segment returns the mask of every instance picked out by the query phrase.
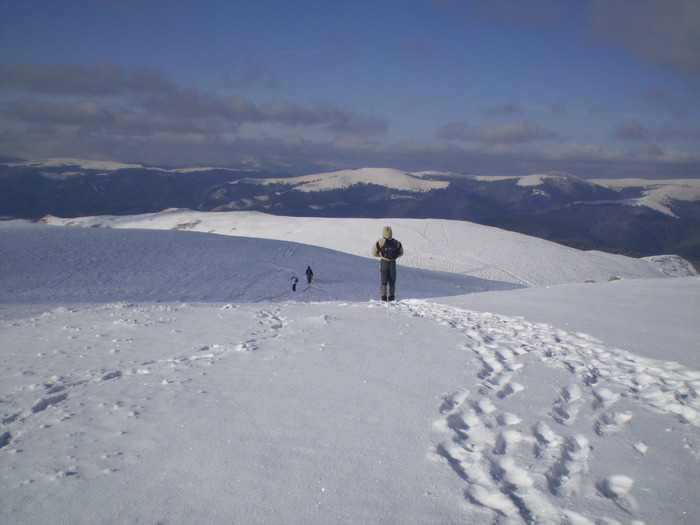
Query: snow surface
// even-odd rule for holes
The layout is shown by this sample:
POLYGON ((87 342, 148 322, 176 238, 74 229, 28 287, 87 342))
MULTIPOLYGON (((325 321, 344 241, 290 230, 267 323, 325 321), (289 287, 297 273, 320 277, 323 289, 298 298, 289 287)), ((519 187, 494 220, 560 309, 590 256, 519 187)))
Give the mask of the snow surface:
MULTIPOLYGON (((0 523, 202 523, 639 524, 700 522, 697 492, 700 426, 697 313, 700 306, 700 277, 664 278, 652 262, 577 252, 588 263, 563 271, 569 253, 523 236, 499 240, 499 231, 425 221, 390 221, 409 253, 420 238, 429 246, 451 245, 457 257, 477 248, 489 252, 480 274, 512 276, 503 280, 435 270, 445 263, 428 259, 428 269, 399 263, 399 302, 387 305, 371 300, 378 292, 376 260, 329 249, 329 237, 350 251, 368 250, 385 221, 275 219, 259 214, 219 215, 217 229, 246 232, 247 238, 183 231, 55 227, 16 222, 0 223, 0 331, 3 343, 0 347, 0 523), (584 284, 593 267, 601 275, 639 271, 638 279, 584 284), (549 282, 552 267, 569 285, 522 288, 523 276, 512 277, 514 266, 532 282, 549 282), (301 276, 310 263, 317 280, 291 292, 290 275, 301 276), (497 246, 455 249, 466 240, 497 246), (543 266, 537 255, 542 250, 557 259, 543 266), (294 242, 266 239, 274 231, 294 242)), ((155 230, 183 211, 150 216, 155 230)), ((124 226, 116 217, 90 220, 124 226)), ((150 223, 143 217, 130 219, 141 229, 150 223)), ((216 219, 199 214, 199 225, 216 219)))
POLYGON ((568 180, 570 176, 554 173, 550 173, 548 174, 535 174, 520 176, 477 176, 475 179, 488 182, 490 181, 507 180, 517 180, 517 185, 525 187, 530 186, 539 186, 548 181, 568 180))
POLYGON ((635 187, 644 188, 644 195, 638 198, 626 199, 622 201, 606 201, 606 203, 623 204, 648 207, 677 218, 669 206, 671 199, 687 201, 700 201, 700 179, 685 179, 651 180, 631 178, 610 180, 600 179, 590 180, 590 182, 614 189, 618 191, 628 187, 635 187))
POLYGON ((249 179, 245 181, 263 185, 276 184, 284 184, 293 186, 297 190, 306 192, 317 191, 324 191, 347 188, 354 184, 373 184, 404 191, 417 192, 422 192, 449 187, 449 182, 428 180, 423 179, 421 174, 414 174, 390 168, 360 168, 362 169, 347 170, 285 178, 249 179))
POLYGON ((51 158, 42 160, 30 161, 24 161, 8 163, 11 166, 19 166, 52 168, 76 166, 86 170, 113 171, 121 169, 142 168, 142 164, 132 164, 110 161, 99 161, 74 158, 51 158))
MULTIPOLYGON (((76 167, 82 170, 101 171, 107 173, 123 169, 143 169, 154 171, 173 173, 191 173, 204 172, 213 170, 232 171, 238 172, 243 171, 255 171, 251 170, 206 167, 175 168, 169 169, 151 166, 146 166, 136 163, 125 163, 113 161, 103 161, 89 160, 77 158, 50 158, 40 160, 15 162, 5 163, 6 165, 16 167, 51 168, 76 167)), ((42 174, 48 178, 66 178, 72 176, 84 175, 83 171, 61 172, 62 173, 46 172, 42 174)))
POLYGON ((473 177, 477 180, 487 182, 507 180, 517 180, 517 185, 525 187, 530 186, 538 186, 543 184, 548 181, 555 180, 568 180, 571 176, 558 173, 550 173, 546 174, 516 175, 493 176, 489 175, 477 175, 473 177))
POLYGON ((401 266, 452 273, 525 286, 540 286, 589 281, 605 281, 617 277, 633 279, 666 276, 687 276, 697 274, 691 266, 678 257, 637 259, 600 252, 583 252, 554 243, 512 232, 468 222, 432 219, 371 219, 293 218, 269 215, 257 212, 204 212, 181 209, 172 209, 164 212, 131 216, 106 216, 69 219, 50 217, 43 219, 48 224, 93 227, 121 228, 180 229, 249 237, 283 240, 320 246, 362 257, 369 257, 371 245, 380 237, 383 225, 390 225, 396 238, 403 242, 405 254, 401 266))

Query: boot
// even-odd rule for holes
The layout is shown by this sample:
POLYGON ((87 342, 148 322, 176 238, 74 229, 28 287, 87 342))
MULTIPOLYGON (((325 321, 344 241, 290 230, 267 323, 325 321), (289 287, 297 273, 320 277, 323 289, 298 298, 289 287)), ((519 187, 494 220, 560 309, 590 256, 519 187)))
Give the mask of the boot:
POLYGON ((380 292, 381 300, 383 301, 387 301, 387 289, 386 285, 380 285, 380 292))

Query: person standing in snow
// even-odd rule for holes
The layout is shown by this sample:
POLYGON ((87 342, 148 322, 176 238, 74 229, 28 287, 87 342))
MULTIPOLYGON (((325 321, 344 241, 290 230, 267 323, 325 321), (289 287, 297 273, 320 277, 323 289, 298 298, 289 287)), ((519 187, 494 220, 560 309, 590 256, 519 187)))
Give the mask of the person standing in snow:
POLYGON ((382 237, 372 247, 372 255, 381 258, 380 263, 380 295, 382 301, 391 301, 395 300, 396 267, 396 259, 403 255, 403 248, 401 243, 392 237, 393 233, 390 226, 385 226, 382 232, 382 237), (387 296, 387 284, 389 287, 389 292, 387 296))
POLYGON ((313 277, 313 272, 310 267, 309 265, 306 270, 307 281, 309 285, 310 284, 311 284, 313 277))
POLYGON ((292 291, 296 291, 297 284, 298 282, 298 278, 295 276, 294 276, 291 278, 292 282, 292 291))

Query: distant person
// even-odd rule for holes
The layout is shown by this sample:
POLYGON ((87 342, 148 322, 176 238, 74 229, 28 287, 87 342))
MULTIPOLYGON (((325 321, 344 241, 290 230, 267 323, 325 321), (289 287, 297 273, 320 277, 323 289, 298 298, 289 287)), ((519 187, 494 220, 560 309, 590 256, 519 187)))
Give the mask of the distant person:
POLYGON ((390 226, 384 226, 382 236, 372 247, 372 254, 376 257, 380 257, 380 295, 382 301, 395 301, 396 268, 396 260, 403 255, 402 243, 392 237, 392 230, 390 226), (387 283, 389 287, 389 293, 387 296, 387 283))
POLYGON ((313 272, 309 265, 306 270, 307 283, 310 284, 311 284, 313 277, 313 272))
POLYGON ((296 291, 297 284, 298 282, 298 278, 295 276, 294 276, 291 278, 292 282, 292 291, 296 291))

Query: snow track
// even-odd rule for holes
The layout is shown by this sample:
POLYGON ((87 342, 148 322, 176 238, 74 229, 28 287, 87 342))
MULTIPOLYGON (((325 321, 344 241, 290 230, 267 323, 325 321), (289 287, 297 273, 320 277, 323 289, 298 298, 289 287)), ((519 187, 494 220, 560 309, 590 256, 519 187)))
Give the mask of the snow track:
MULTIPOLYGON (((70 308, 60 307, 27 319, 1 322, 2 328, 21 340, 30 337, 31 330, 45 327, 67 335, 71 341, 81 341, 80 349, 82 353, 75 353, 59 347, 51 351, 50 346, 38 353, 35 365, 46 364, 55 374, 39 382, 17 382, 12 392, 4 392, 2 400, 2 424, 11 429, 13 424, 26 424, 30 418, 57 406, 76 394, 113 380, 152 375, 163 376, 162 385, 170 384, 177 380, 168 371, 194 366, 212 365, 231 353, 255 350, 262 341, 275 336, 285 323, 276 304, 270 304, 263 308, 252 308, 250 324, 246 325, 246 335, 239 339, 196 345, 171 354, 154 353, 142 348, 135 351, 133 338, 123 336, 124 332, 138 334, 142 338, 144 332, 156 331, 163 326, 176 325, 183 312, 190 310, 190 306, 184 303, 179 305, 139 305, 131 303, 112 303, 93 308, 70 308), (101 368, 84 369, 80 362, 91 361, 86 354, 97 348, 109 351, 100 360, 101 368), (62 323, 77 319, 94 319, 97 324, 89 326, 62 323), (109 319, 111 326, 103 324, 105 318, 109 319), (105 339, 110 342, 98 344, 105 339), (139 359, 149 355, 153 358, 139 359)), ((7 358, 4 363, 10 373, 17 378, 33 378, 39 373, 32 368, 20 370, 7 358)), ((223 312, 240 308, 230 304, 220 307, 223 312)), ((174 328, 173 332, 181 333, 180 329, 174 328)), ((41 348, 47 343, 39 343, 41 348)))
MULTIPOLYGON (((628 515, 638 517, 639 505, 632 493, 634 479, 621 473, 597 479, 588 474, 589 462, 594 455, 592 443, 613 434, 625 432, 639 405, 675 418, 681 423, 700 427, 700 372, 688 370, 674 363, 664 363, 639 357, 625 351, 607 348, 599 341, 584 334, 572 334, 544 325, 492 314, 472 312, 416 300, 399 302, 397 307, 408 315, 427 318, 463 333, 465 350, 474 354, 481 365, 473 373, 474 382, 445 396, 435 426, 444 436, 434 450, 465 483, 464 493, 467 500, 494 513, 487 519, 500 523, 599 523, 600 518, 615 523, 607 514, 608 500, 628 515), (528 397, 527 388, 517 378, 526 376, 527 368, 544 364, 566 371, 569 378, 558 374, 563 384, 551 383, 524 402, 529 412, 519 414, 515 397, 528 397), (537 421, 528 416, 532 405, 549 398, 549 408, 537 421), (598 521, 584 517, 593 500, 597 499, 598 521), (579 495, 587 499, 584 507, 573 504, 579 495)), ((639 442, 634 450, 646 452, 647 446, 639 442)), ((696 440, 692 450, 697 460, 698 450, 696 440)))
MULTIPOLYGON (((376 262, 299 244, 211 236, 201 233, 62 228, 29 225, 3 228, 3 303, 0 307, 0 523, 270 523, 563 524, 700 523, 696 484, 700 451, 700 373, 696 371, 697 311, 700 283, 697 278, 641 280, 514 291, 512 284, 401 267, 398 296, 415 298, 389 304, 366 300, 377 293, 376 262), (320 281, 292 293, 289 278, 311 264, 320 281), (505 290, 486 294, 461 295, 478 290, 505 290)), ((451 224, 426 221, 411 224, 434 242, 458 249, 464 238, 451 224)), ((508 266, 513 275, 536 276, 549 270, 526 258, 508 256, 530 267, 508 266)), ((337 227, 314 221, 322 238, 339 238, 337 227)), ((602 265, 600 275, 617 274, 615 266, 602 265)), ((294 221, 275 232, 285 238, 294 221)), ((538 252, 521 238, 526 253, 538 252)))
MULTIPOLYGON (((164 520, 185 511, 188 519, 212 519, 212 515, 186 507, 199 498, 226 497, 227 505, 211 502, 226 519, 270 520, 264 499, 242 514, 239 506, 253 495, 243 491, 238 499, 222 492, 232 471, 262 492, 285 490, 291 502, 283 515, 310 523, 324 523, 333 516, 371 522, 384 504, 403 521, 422 515, 416 522, 527 524, 655 522, 681 512, 677 501, 647 503, 643 492, 665 488, 679 494, 698 460, 698 372, 613 349, 585 334, 575 334, 519 318, 469 311, 418 299, 393 303, 260 303, 255 305, 124 302, 52 308, 37 314, 7 316, 0 327, 11 342, 11 357, 3 358, 0 464, 7 491, 0 519, 27 517, 14 502, 46 491, 51 506, 81 494, 93 509, 92 521, 108 521, 116 510, 102 498, 127 478, 148 484, 158 476, 175 485, 182 468, 202 486, 172 509, 159 511, 164 520), (690 452, 691 463, 651 480, 640 476, 645 462, 655 463, 664 452, 680 445, 690 452), (311 479, 323 480, 323 493, 314 509, 301 510, 311 479), (423 490, 422 498, 396 478, 397 469, 407 469, 410 480, 423 490), (422 461, 412 434, 431 442, 422 461), (396 335, 391 345, 376 344, 382 328, 396 335), (345 478, 355 478, 358 490, 352 496, 342 489, 345 478), (293 490, 288 485, 295 476, 305 481, 293 490), (232 443, 240 445, 222 457, 221 452, 232 443), (264 434, 248 435, 250 428, 264 428, 264 434), (31 346, 34 356, 15 357, 31 346), (193 459, 182 457, 181 447, 188 447, 193 459), (462 500, 463 507, 455 506, 450 495, 462 500), (257 457, 268 457, 269 466, 261 465, 257 457), (87 484, 104 488, 95 493, 87 484), (334 513, 348 507, 350 514, 334 513)), ((137 505, 126 519, 142 519, 137 505)), ((68 511, 65 523, 77 516, 68 511)))

